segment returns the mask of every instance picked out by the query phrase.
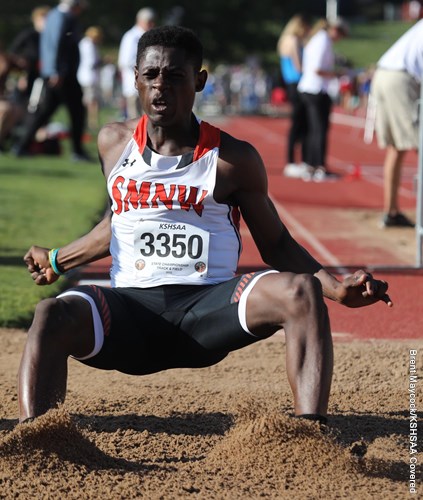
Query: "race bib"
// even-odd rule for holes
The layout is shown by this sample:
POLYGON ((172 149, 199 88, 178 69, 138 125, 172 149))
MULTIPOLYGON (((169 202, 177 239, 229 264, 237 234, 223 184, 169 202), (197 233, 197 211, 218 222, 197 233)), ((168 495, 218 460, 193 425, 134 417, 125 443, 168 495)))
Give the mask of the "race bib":
POLYGON ((170 223, 148 220, 141 220, 134 227, 134 259, 135 275, 140 277, 165 276, 186 276, 201 277, 206 276, 208 267, 209 233, 193 225, 182 223, 170 223))

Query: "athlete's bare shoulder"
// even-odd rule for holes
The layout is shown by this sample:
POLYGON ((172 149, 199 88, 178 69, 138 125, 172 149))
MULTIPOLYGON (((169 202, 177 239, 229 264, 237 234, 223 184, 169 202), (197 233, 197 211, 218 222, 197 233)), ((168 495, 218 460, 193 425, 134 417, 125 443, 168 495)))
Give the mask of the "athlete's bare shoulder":
POLYGON ((237 191, 251 191, 253 190, 266 191, 267 187, 267 177, 261 156, 251 143, 238 139, 227 133, 222 131, 218 163, 217 182, 215 194, 221 201, 233 198, 237 191))
POLYGON ((221 131, 221 141, 220 146, 219 159, 225 163, 234 167, 241 166, 245 168, 248 166, 254 169, 263 167, 262 159, 254 146, 250 143, 244 140, 239 139, 225 132, 221 131))
POLYGON ((112 122, 105 125, 99 130, 97 141, 98 151, 104 174, 107 177, 115 164, 118 160, 124 148, 131 138, 138 122, 138 119, 121 122, 112 122))

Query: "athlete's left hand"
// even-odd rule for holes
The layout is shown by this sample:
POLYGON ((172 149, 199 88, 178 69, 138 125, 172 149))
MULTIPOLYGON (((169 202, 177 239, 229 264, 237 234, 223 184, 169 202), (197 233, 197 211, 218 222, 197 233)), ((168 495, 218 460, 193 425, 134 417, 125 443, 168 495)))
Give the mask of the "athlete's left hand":
POLYGON ((367 306, 379 301, 385 302, 389 307, 393 307, 393 302, 387 293, 388 287, 388 283, 382 280, 374 279, 371 273, 360 270, 354 273, 354 274, 344 277, 339 292, 340 302, 345 306, 353 308, 367 306))

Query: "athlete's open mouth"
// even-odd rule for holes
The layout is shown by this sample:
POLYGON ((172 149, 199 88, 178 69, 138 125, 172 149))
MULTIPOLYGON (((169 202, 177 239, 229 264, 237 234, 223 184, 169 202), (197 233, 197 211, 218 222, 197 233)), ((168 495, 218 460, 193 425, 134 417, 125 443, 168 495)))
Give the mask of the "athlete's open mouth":
POLYGON ((152 106, 157 110, 163 110, 167 108, 168 107, 168 103, 165 99, 161 98, 157 98, 152 100, 152 106))

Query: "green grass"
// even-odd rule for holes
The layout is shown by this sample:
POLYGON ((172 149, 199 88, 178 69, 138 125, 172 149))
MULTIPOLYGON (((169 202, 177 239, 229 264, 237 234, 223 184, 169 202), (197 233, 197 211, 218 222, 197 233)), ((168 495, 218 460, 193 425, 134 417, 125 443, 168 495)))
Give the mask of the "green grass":
POLYGON ((376 63, 383 53, 414 23, 407 22, 383 22, 379 22, 351 24, 351 32, 348 37, 336 43, 335 48, 336 52, 348 58, 353 64, 355 68, 366 68, 376 63))
MULTIPOLYGON (((105 207, 106 199, 105 183, 98 163, 70 163, 68 154, 66 150, 63 155, 57 157, 39 156, 17 159, 7 154, 0 156, 0 283, 0 326, 28 326, 36 303, 43 297, 50 296, 58 291, 64 284, 63 278, 52 286, 40 287, 33 283, 22 258, 32 244, 48 247, 58 247, 88 232, 101 217, 105 207)), ((86 146, 96 158, 95 143, 86 146)))

